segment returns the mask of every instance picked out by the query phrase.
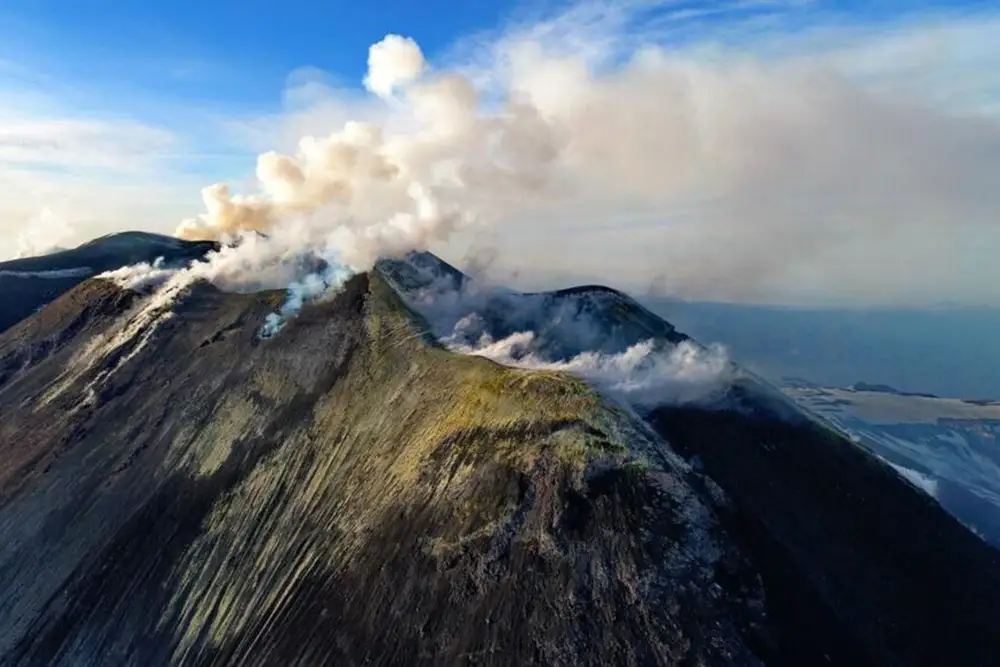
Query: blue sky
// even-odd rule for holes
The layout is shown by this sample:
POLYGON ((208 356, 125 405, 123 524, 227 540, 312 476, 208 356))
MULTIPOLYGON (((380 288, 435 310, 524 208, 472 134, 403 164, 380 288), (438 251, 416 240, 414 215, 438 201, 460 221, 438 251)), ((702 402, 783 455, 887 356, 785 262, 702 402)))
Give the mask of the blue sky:
MULTIPOLYGON (((376 105, 361 87, 369 46, 391 32, 414 37, 431 63, 496 78, 496 56, 514 37, 535 39, 547 49, 571 54, 596 70, 618 67, 633 56, 637 45, 654 45, 688 63, 743 62, 822 63, 865 91, 874 91, 886 99, 917 99, 943 117, 970 117, 993 124, 1000 115, 1000 11, 989 2, 905 2, 898 0, 727 0, 720 2, 654 0, 651 10, 640 2, 524 2, 516 0, 333 3, 308 0, 222 2, 110 0, 8 0, 0 5, 0 187, 11 194, 0 205, 0 257, 15 254, 28 226, 75 240, 128 225, 169 232, 179 220, 200 212, 200 188, 219 180, 252 190, 255 154, 268 149, 291 150, 301 134, 333 132, 349 114, 369 114, 376 105)), ((991 300, 977 265, 990 258, 1000 233, 983 240, 978 227, 955 231, 954 237, 928 247, 953 246, 957 277, 927 300, 963 300, 964 285, 972 286, 967 301, 991 300)), ((591 243, 575 242, 574 260, 558 269, 564 278, 594 278, 634 287, 648 281, 654 266, 640 275, 629 271, 638 251, 623 244, 608 264, 593 258, 609 254, 602 236, 591 243)), ((795 268, 796 279, 811 285, 806 297, 826 300, 901 301, 923 288, 885 277, 886 293, 863 295, 857 281, 827 278, 814 265, 795 268)), ((619 230, 604 218, 580 222, 577 231, 598 234, 619 230)), ((636 218, 627 224, 638 233, 655 234, 661 219, 636 218)), ((926 261, 930 250, 914 239, 908 259, 926 261)), ((642 256, 638 264, 653 266, 658 260, 642 256)), ((994 144, 986 142, 978 153, 992 151, 994 144)), ((869 256, 866 271, 879 264, 869 256)))
POLYGON ((316 67, 358 84, 365 71, 367 47, 389 32, 404 32, 416 38, 430 55, 444 48, 463 35, 496 26, 518 6, 509 0, 467 3, 442 0, 415 2, 326 2, 318 0, 199 2, 188 0, 161 3, 132 0, 13 0, 0 6, 0 25, 4 25, 4 57, 26 61, 49 75, 64 80, 82 80, 89 86, 109 90, 139 89, 144 95, 153 91, 227 105, 272 105, 289 72, 304 66, 316 67))
MULTIPOLYGON (((257 0, 148 2, 137 0, 8 0, 0 6, 0 59, 23 67, 43 85, 53 82, 73 87, 95 109, 117 110, 130 104, 129 95, 183 99, 234 109, 274 107, 288 74, 302 67, 316 67, 350 85, 359 85, 365 70, 367 47, 391 31, 414 37, 431 59, 469 35, 498 28, 509 20, 555 13, 571 3, 500 0, 459 2, 455 0, 332 2, 320 0, 257 0), (126 98, 107 99, 116 94, 126 98)), ((861 0, 758 2, 676 2, 649 12, 649 16, 688 12, 704 14, 674 34, 675 41, 697 40, 710 31, 722 33, 728 25, 744 29, 748 18, 771 18, 785 34, 817 25, 852 24, 872 27, 930 15, 960 15, 987 11, 992 3, 975 0, 932 3, 908 0, 861 0), (723 5, 738 7, 715 13, 723 5)), ((723 37, 735 41, 741 37, 738 33, 723 37)))

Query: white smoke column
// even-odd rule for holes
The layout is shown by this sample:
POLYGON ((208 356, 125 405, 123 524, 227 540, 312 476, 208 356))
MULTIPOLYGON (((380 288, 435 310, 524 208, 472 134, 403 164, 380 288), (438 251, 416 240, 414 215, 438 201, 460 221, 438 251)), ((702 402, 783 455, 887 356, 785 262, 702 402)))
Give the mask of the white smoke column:
POLYGON ((380 256, 401 256, 412 250, 424 249, 479 221, 494 221, 514 202, 528 201, 544 187, 546 166, 558 156, 557 144, 544 120, 528 105, 515 99, 491 113, 483 113, 477 91, 469 80, 455 73, 429 73, 419 47, 412 40, 392 34, 371 48, 365 87, 394 107, 404 130, 388 134, 384 128, 368 122, 349 122, 327 137, 304 136, 294 156, 268 152, 258 157, 256 173, 261 192, 247 196, 234 194, 224 183, 203 189, 206 213, 181 225, 176 234, 187 239, 227 239, 247 230, 271 234, 293 221, 311 230, 302 240, 302 247, 335 252, 345 266, 357 271, 369 269, 380 256))
POLYGON ((324 270, 309 274, 300 281, 293 281, 288 287, 288 295, 286 301, 279 312, 268 315, 262 328, 260 334, 262 338, 270 338, 276 335, 284 328, 288 319, 297 315, 305 304, 329 298, 336 293, 353 274, 351 270, 332 260, 324 270))
POLYGON ((368 60, 368 73, 364 80, 365 88, 382 97, 389 97, 398 87, 415 81, 422 73, 425 67, 425 60, 422 52, 414 40, 398 35, 390 34, 370 49, 368 60))

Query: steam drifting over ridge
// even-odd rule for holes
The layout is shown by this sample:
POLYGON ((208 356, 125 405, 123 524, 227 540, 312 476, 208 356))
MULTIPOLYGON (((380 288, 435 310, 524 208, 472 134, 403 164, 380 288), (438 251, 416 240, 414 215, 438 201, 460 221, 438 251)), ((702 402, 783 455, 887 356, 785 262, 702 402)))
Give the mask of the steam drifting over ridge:
MULTIPOLYGON (((920 261, 930 276, 962 250, 957 243, 920 244, 920 238, 967 238, 990 225, 998 201, 990 176, 1000 170, 1000 125, 985 117, 951 116, 912 100, 882 98, 818 62, 727 57, 713 60, 653 47, 632 49, 622 65, 608 64, 606 56, 574 51, 573 39, 527 34, 501 42, 487 67, 432 68, 414 41, 392 34, 371 48, 365 86, 385 111, 377 125, 368 111, 328 136, 305 136, 293 154, 263 153, 257 164, 258 194, 234 196, 224 184, 204 189, 206 212, 181 226, 177 234, 187 238, 220 238, 245 230, 269 231, 294 219, 309 233, 302 245, 335 253, 356 270, 367 268, 379 255, 397 256, 450 240, 456 232, 489 228, 503 257, 552 268, 560 261, 611 281, 629 274, 645 285, 653 275, 661 275, 667 292, 684 297, 743 298, 769 284, 823 277, 857 290, 857 262, 871 263, 870 248, 893 244, 897 265, 920 261), (584 237, 608 250, 554 257, 543 249, 584 237), (635 276, 638 264, 648 265, 648 276, 635 276)), ((887 290, 901 289, 899 277, 879 283, 887 290)))
POLYGON ((484 357, 507 366, 568 373, 584 380, 610 396, 639 409, 668 404, 701 403, 708 405, 721 398, 740 374, 723 346, 701 347, 623 294, 606 288, 581 288, 559 292, 525 294, 459 275, 432 256, 416 254, 405 260, 379 262, 379 268, 413 309, 419 312, 429 324, 432 332, 444 346, 456 353, 484 357))
MULTIPOLYGON (((558 260, 563 243, 572 243, 577 227, 604 226, 609 246, 646 253, 663 248, 654 268, 670 294, 692 297, 730 297, 787 274, 810 269, 814 259, 903 234, 946 233, 951 225, 989 225, 997 198, 989 176, 1000 171, 1000 126, 986 118, 953 118, 916 103, 885 99, 816 64, 746 60, 698 61, 656 48, 636 48, 621 65, 561 43, 522 37, 505 42, 489 68, 434 69, 413 39, 392 34, 370 48, 365 86, 386 113, 377 124, 364 112, 330 135, 302 137, 292 155, 270 151, 259 155, 256 171, 259 193, 235 194, 223 183, 204 188, 205 213, 182 224, 176 234, 189 239, 243 240, 185 270, 181 280, 207 279, 230 290, 288 286, 287 304, 267 321, 261 333, 272 336, 306 302, 334 291, 351 272, 369 269, 381 257, 399 257, 451 239, 455 234, 486 227, 499 239, 500 255, 513 249, 541 266, 558 260), (946 179, 939 170, 943 157, 959 156, 946 179)), ((528 366, 559 368, 601 381, 611 370, 660 368, 711 387, 728 366, 721 350, 647 350, 638 343, 612 351, 582 347, 571 354, 554 355, 536 348, 538 331, 528 328, 454 344, 453 349, 528 366)))
POLYGON ((671 346, 664 346, 651 339, 636 344, 619 353, 584 352, 565 360, 547 359, 535 349, 535 333, 526 331, 513 334, 502 340, 494 341, 486 334, 473 346, 458 344, 449 346, 453 351, 487 358, 501 364, 529 369, 563 372, 573 375, 595 386, 611 396, 634 406, 644 408, 668 404, 687 404, 715 398, 725 390, 733 377, 732 365, 725 348, 716 344, 706 349, 687 341, 671 346))

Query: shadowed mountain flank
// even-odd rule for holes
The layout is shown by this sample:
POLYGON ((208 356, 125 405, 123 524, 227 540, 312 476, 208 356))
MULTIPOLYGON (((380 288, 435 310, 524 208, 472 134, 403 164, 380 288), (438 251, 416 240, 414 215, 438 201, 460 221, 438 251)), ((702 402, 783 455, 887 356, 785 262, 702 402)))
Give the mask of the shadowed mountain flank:
POLYGON ((762 575, 772 617, 795 618, 799 631, 793 642, 825 636, 831 627, 845 627, 852 643, 836 646, 846 664, 862 661, 879 665, 991 664, 999 641, 993 620, 1000 605, 1000 553, 959 523, 933 499, 907 482, 885 462, 824 426, 813 422, 790 423, 763 410, 748 413, 711 411, 690 407, 660 407, 649 416, 651 422, 676 450, 691 458, 730 495, 729 511, 721 510, 724 523, 744 546, 762 575))
POLYGON ((0 532, 0 663, 7 665, 128 665, 757 664, 769 641, 757 575, 722 530, 689 468, 627 411, 610 405, 586 385, 563 375, 506 368, 482 359, 459 356, 428 343, 420 323, 378 274, 357 276, 331 301, 308 307, 272 340, 260 340, 259 324, 282 300, 282 294, 232 295, 198 283, 163 312, 149 312, 149 300, 102 281, 84 283, 0 338, 4 374, 0 390, 0 532))
POLYGON ((199 259, 219 245, 208 242, 187 242, 165 236, 140 232, 126 232, 100 238, 75 248, 47 255, 0 262, 0 294, 4 294, 0 306, 0 332, 4 331, 87 279, 102 273, 138 263, 152 263, 161 258, 166 265, 182 265, 192 260, 199 259))

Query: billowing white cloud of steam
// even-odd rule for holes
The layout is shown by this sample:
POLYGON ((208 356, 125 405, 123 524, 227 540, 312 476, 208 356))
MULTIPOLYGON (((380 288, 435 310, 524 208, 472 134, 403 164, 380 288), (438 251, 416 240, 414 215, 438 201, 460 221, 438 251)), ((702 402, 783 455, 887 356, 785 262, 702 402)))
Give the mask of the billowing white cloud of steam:
POLYGON ((368 73, 364 80, 365 88, 380 96, 389 97, 398 86, 409 84, 421 76, 426 64, 422 51, 414 40, 396 35, 389 35, 370 49, 368 61, 368 73))
POLYGON ((487 334, 474 346, 460 343, 448 346, 455 352, 488 358, 500 364, 530 369, 565 372, 584 380, 608 394, 637 407, 654 407, 659 405, 697 402, 717 395, 732 377, 733 367, 725 348, 716 344, 706 349, 692 342, 664 346, 651 339, 640 342, 619 353, 584 352, 567 360, 548 360, 535 347, 536 334, 527 330, 494 342, 487 334))
POLYGON ((207 281, 228 292, 249 292, 284 288, 297 278, 310 272, 316 262, 313 253, 300 247, 301 233, 289 226, 268 237, 253 233, 242 232, 234 244, 221 246, 218 250, 208 252, 205 258, 182 266, 169 266, 160 259, 151 264, 144 263, 105 273, 101 277, 113 280, 124 288, 142 291, 158 287, 171 280, 189 285, 198 280, 207 281))
MULTIPOLYGON (((466 78, 452 73, 429 73, 419 46, 410 39, 391 34, 370 49, 366 88, 399 107, 405 131, 389 134, 378 124, 348 121, 341 130, 325 137, 303 137, 294 156, 268 152, 258 156, 256 175, 262 192, 250 196, 234 195, 226 184, 211 185, 202 191, 206 213, 179 226, 176 235, 188 239, 244 240, 182 271, 176 280, 207 279, 232 289, 244 269, 253 268, 247 275, 260 285, 259 265, 272 258, 282 268, 289 253, 312 255, 325 261, 328 268, 283 282, 290 287, 287 305, 266 322, 263 335, 274 335, 304 302, 337 288, 352 271, 369 269, 380 256, 401 256, 447 237, 477 221, 498 219, 515 202, 523 201, 542 186, 546 165, 558 156, 551 132, 532 106, 513 99, 496 113, 483 113, 476 90, 466 78)), ((119 277, 119 281, 157 282, 156 267, 148 267, 142 277, 119 277)))
POLYGON ((778 279, 823 283, 822 271, 846 289, 873 289, 869 273, 888 263, 885 290, 906 289, 900 269, 919 261, 926 271, 952 267, 961 251, 959 240, 993 228, 999 200, 993 174, 1000 173, 1000 124, 991 118, 949 115, 912 98, 881 96, 817 58, 759 58, 716 51, 713 58, 639 45, 608 58, 599 26, 592 47, 570 30, 525 31, 487 46, 486 66, 431 67, 414 41, 392 34, 370 49, 365 87, 387 107, 386 120, 378 125, 359 119, 326 136, 304 136, 293 154, 263 153, 257 161, 258 194, 235 195, 223 184, 204 189, 206 211, 177 230, 185 238, 221 238, 242 230, 270 231, 290 220, 307 221, 325 252, 335 251, 349 267, 366 269, 376 257, 427 248, 479 223, 498 229, 500 254, 534 267, 571 268, 608 279, 633 275, 641 285, 658 274, 669 293, 687 297, 743 298, 778 279), (561 259, 550 251, 556 245, 569 249, 561 259))
POLYGON ((222 183, 204 189, 205 214, 182 224, 176 234, 187 239, 222 239, 247 230, 270 233, 294 220, 305 234, 301 245, 337 255, 347 265, 359 270, 369 268, 379 256, 398 256, 415 249, 423 249, 478 220, 496 220, 541 188, 550 164, 558 155, 555 135, 530 103, 514 98, 494 112, 485 112, 473 83, 458 74, 429 72, 419 47, 411 40, 392 34, 371 48, 365 86, 397 107, 397 119, 404 129, 394 133, 369 122, 350 122, 329 137, 303 137, 294 156, 270 152, 259 155, 256 174, 262 192, 250 196, 235 195, 222 183))
POLYGON ((143 262, 133 265, 126 266, 119 269, 103 273, 98 277, 113 281, 121 287, 141 292, 161 286, 178 273, 179 269, 175 267, 171 268, 166 267, 163 258, 161 257, 151 263, 143 262))
POLYGON ((162 257, 151 264, 143 263, 104 273, 99 277, 111 280, 123 288, 153 293, 149 300, 149 308, 162 309, 168 307, 191 285, 200 280, 207 281, 224 290, 235 292, 252 292, 271 289, 287 289, 287 300, 279 311, 268 316, 261 329, 262 337, 273 337, 283 328, 288 318, 295 316, 305 304, 331 297, 353 273, 333 255, 322 255, 300 246, 305 234, 295 224, 288 224, 269 236, 248 232, 240 232, 234 244, 221 246, 219 250, 208 252, 204 259, 181 266, 167 266, 162 257))
POLYGON ((659 321, 624 295, 604 288, 567 294, 525 294, 469 279, 459 284, 435 262, 410 259, 387 268, 388 275, 409 305, 423 316, 441 343, 454 352, 487 358, 499 363, 520 368, 564 372, 578 377, 624 403, 643 409, 665 404, 706 403, 721 396, 738 373, 725 348, 716 344, 705 348, 687 339, 675 344, 668 340, 667 329, 657 336, 646 317, 659 321))

